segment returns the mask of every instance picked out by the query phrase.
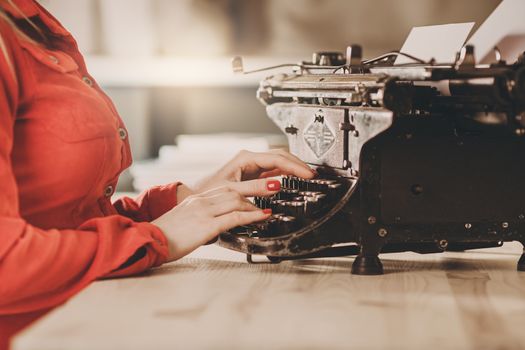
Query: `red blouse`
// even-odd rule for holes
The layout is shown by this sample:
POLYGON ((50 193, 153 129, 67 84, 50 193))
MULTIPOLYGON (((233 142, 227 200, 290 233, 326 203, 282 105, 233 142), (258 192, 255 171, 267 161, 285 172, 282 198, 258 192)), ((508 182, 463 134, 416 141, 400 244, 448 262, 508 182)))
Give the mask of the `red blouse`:
MULTIPOLYGON (((159 228, 149 223, 176 205, 177 184, 153 188, 135 201, 125 198, 112 204, 111 199, 120 173, 132 163, 126 130, 112 103, 88 73, 83 59, 73 38, 52 16, 33 0, 13 0, 19 9, 45 30, 51 49, 45 49, 20 38, 5 19, 0 17, 0 33, 7 51, 0 50, 0 349, 6 348, 8 338, 37 317, 66 300, 96 279, 134 274, 165 262, 168 255, 166 238, 159 228)), ((18 23, 23 21, 20 12, 3 1, 0 6, 18 23)))

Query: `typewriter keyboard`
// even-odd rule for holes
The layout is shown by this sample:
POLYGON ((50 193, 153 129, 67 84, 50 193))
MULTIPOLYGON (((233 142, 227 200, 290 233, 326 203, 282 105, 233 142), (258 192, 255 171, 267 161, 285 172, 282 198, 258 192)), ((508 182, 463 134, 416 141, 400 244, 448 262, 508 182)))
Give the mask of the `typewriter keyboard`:
POLYGON ((343 196, 345 187, 344 184, 336 180, 326 179, 314 179, 308 180, 290 176, 282 177, 281 189, 278 193, 270 197, 255 197, 253 200, 254 204, 262 209, 272 209, 272 215, 265 221, 249 225, 239 227, 229 232, 239 234, 243 234, 253 237, 275 237, 288 234, 301 228, 322 217, 343 196))

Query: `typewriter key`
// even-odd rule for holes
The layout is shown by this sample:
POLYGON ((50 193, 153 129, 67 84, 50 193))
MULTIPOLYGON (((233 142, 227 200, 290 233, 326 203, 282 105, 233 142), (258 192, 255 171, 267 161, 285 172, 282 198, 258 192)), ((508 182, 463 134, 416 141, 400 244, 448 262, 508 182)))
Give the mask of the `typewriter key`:
POLYGON ((328 192, 331 200, 336 199, 339 195, 343 187, 339 183, 336 183, 328 185, 328 192))
POLYGON ((260 208, 263 209, 268 209, 270 206, 270 198, 266 197, 261 197, 260 200, 260 208))
POLYGON ((291 203, 294 203, 290 201, 282 201, 282 202, 278 204, 280 205, 282 209, 282 214, 283 212, 285 216, 289 216, 294 214, 291 213, 291 203))
POLYGON ((312 182, 311 182, 312 180, 307 179, 303 181, 305 181, 305 187, 304 191, 310 191, 312 186, 312 182))
POLYGON ((295 177, 291 177, 289 181, 289 188, 297 190, 299 187, 299 179, 295 177))
POLYGON ((333 184, 333 182, 329 180, 324 180, 324 179, 320 181, 319 182, 319 191, 323 192, 327 192, 329 189, 329 185, 333 184))
POLYGON ((284 211, 283 203, 287 202, 284 200, 276 199, 278 200, 272 200, 270 203, 270 207, 274 213, 283 213, 284 211))
POLYGON ((261 237, 273 237, 278 236, 283 234, 283 228, 286 232, 286 226, 285 228, 283 223, 282 223, 284 215, 276 215, 278 216, 273 216, 266 220, 267 226, 265 231, 261 232, 261 237))
POLYGON ((264 236, 267 237, 278 236, 279 234, 279 227, 278 222, 279 222, 278 218, 274 217, 270 217, 267 221, 267 229, 264 233, 264 236))
POLYGON ((305 216, 310 217, 316 213, 319 209, 319 199, 315 197, 305 197, 305 216))
POLYGON ((281 199, 286 200, 290 200, 298 194, 298 190, 290 189, 282 189, 278 194, 278 198, 281 199))
POLYGON ((314 197, 320 200, 326 199, 327 195, 325 193, 317 192, 311 197, 314 197))
POLYGON ((284 176, 286 177, 283 177, 281 182, 282 184, 282 188, 289 189, 290 187, 290 177, 288 176, 284 176))
POLYGON ((248 236, 251 237, 259 237, 260 235, 258 230, 254 229, 248 231, 248 236))
POLYGON ((319 179, 314 179, 310 181, 309 191, 323 191, 323 180, 319 179))
POLYGON ((342 187, 343 186, 339 183, 335 183, 335 182, 333 183, 328 185, 328 188, 334 190, 334 189, 336 190, 340 190, 342 187))
POLYGON ((251 230, 250 227, 246 226, 240 226, 233 228, 230 232, 237 234, 248 235, 251 230))
POLYGON ((306 180, 302 179, 301 179, 298 184, 298 189, 301 191, 307 190, 308 184, 306 180))
POLYGON ((284 207, 284 213, 289 216, 292 216, 296 218, 300 219, 304 217, 305 203, 304 201, 291 201, 283 203, 284 207))
POLYGON ((302 191, 298 193, 301 195, 305 197, 314 197, 320 194, 322 194, 322 192, 312 191, 302 191))
POLYGON ((278 234, 280 235, 284 235, 289 234, 289 233, 294 231, 296 226, 296 220, 294 217, 286 216, 282 216, 277 222, 278 234))

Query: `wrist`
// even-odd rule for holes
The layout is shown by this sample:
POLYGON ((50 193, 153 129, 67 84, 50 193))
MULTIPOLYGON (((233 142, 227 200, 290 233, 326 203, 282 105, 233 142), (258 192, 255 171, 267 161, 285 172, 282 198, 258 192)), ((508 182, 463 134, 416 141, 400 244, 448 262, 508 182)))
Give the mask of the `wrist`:
POLYGON ((180 184, 177 188, 177 203, 180 203, 189 196, 194 194, 194 191, 190 188, 187 186, 183 184, 180 184))
POLYGON ((169 222, 168 222, 161 217, 149 223, 157 227, 162 233, 166 239, 167 243, 168 253, 168 262, 175 260, 176 260, 176 248, 174 243, 172 239, 171 238, 170 230, 170 226, 169 222))

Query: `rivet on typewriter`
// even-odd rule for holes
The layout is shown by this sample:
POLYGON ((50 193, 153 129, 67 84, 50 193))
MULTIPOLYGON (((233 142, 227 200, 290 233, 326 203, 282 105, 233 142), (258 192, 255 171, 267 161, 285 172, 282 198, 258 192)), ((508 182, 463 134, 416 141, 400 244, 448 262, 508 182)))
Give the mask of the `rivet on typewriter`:
POLYGON ((384 228, 380 228, 378 231, 378 235, 381 237, 386 237, 388 233, 388 231, 384 228))
POLYGON ((412 194, 417 195, 419 195, 423 193, 424 191, 423 186, 419 184, 414 184, 411 188, 411 190, 412 194))

